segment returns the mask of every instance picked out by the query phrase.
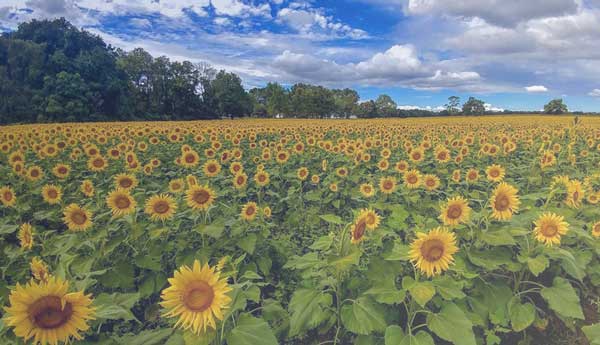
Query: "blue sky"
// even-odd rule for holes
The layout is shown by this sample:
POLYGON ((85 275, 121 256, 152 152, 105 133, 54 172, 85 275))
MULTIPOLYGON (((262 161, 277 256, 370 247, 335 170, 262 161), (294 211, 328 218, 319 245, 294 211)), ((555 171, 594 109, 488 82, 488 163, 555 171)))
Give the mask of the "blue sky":
POLYGON ((140 46, 156 56, 165 55, 172 59, 207 63, 240 74, 247 88, 264 85, 268 80, 290 85, 299 81, 338 88, 349 87, 358 90, 362 100, 374 99, 381 93, 389 94, 400 106, 439 109, 452 94, 465 100, 471 95, 484 100, 490 109, 539 110, 551 98, 563 98, 572 110, 600 111, 600 0, 355 0, 337 1, 155 0, 1 0, 0 5, 0 31, 14 30, 19 22, 37 18, 65 17, 75 24, 99 35, 112 45, 128 50, 140 46))

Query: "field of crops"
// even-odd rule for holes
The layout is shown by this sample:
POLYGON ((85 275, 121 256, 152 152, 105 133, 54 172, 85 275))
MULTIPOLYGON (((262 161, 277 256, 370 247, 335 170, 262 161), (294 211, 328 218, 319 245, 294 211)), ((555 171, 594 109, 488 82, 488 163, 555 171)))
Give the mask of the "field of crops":
POLYGON ((600 344, 599 306, 600 302, 600 119, 564 117, 499 117, 362 120, 261 120, 31 125, 0 127, 0 344, 62 344, 69 341, 79 344, 132 345, 380 344, 389 345, 600 344))

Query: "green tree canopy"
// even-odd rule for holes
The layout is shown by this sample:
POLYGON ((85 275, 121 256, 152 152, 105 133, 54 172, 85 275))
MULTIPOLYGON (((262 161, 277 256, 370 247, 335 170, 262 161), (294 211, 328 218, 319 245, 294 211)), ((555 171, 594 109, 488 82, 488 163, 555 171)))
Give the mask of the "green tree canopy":
POLYGON ((547 103, 544 107, 544 113, 549 114, 561 114, 569 112, 566 103, 565 105, 562 99, 554 99, 547 103))

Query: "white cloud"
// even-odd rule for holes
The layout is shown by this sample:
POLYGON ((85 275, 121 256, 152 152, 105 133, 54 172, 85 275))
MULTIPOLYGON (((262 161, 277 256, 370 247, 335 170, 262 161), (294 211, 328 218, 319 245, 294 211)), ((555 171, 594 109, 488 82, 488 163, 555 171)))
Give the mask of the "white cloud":
POLYGON ((211 0, 211 4, 214 8, 216 13, 220 15, 225 15, 235 17, 263 16, 270 18, 271 16, 271 8, 268 3, 264 3, 261 5, 254 6, 254 5, 247 4, 239 0, 211 0))
POLYGON ((369 37, 366 31, 353 28, 347 25, 334 20, 333 17, 322 14, 319 10, 305 7, 295 8, 299 6, 290 5, 290 7, 281 9, 277 14, 277 21, 287 25, 299 32, 307 35, 323 33, 341 37, 345 37, 353 39, 364 39, 369 37))
POLYGON ((492 112, 502 112, 506 109, 498 107, 494 107, 492 104, 488 103, 484 103, 485 111, 492 112))
POLYGON ((593 89, 592 91, 588 93, 589 96, 598 97, 600 97, 600 89, 593 89))
POLYGON ((548 90, 545 86, 541 85, 534 85, 525 87, 526 92, 534 93, 538 93, 547 92, 548 90))

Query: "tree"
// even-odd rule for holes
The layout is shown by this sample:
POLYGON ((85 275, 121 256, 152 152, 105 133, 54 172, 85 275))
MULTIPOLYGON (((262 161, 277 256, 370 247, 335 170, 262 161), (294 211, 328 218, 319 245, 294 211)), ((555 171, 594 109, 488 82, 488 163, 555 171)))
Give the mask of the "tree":
POLYGON ((449 115, 453 115, 459 113, 460 97, 456 96, 451 96, 448 98, 448 102, 445 106, 447 111, 449 115))
POLYGON ((567 107, 564 103, 562 99, 554 99, 547 103, 544 107, 544 113, 549 114, 561 114, 569 112, 567 107))
POLYGON ((243 88, 242 86, 241 79, 235 73, 228 73, 221 69, 217 74, 211 83, 211 87, 214 93, 219 116, 225 116, 229 117, 250 115, 252 111, 252 100, 243 88))
POLYGON ((385 94, 381 94, 376 100, 375 103, 377 108, 377 112, 379 116, 388 117, 396 115, 397 105, 392 99, 391 97, 385 94))
POLYGON ((298 83, 298 84, 293 85, 290 91, 290 102, 293 114, 299 117, 304 117, 315 118, 324 117, 333 114, 335 107, 335 102, 332 91, 321 86, 298 83))
POLYGON ((358 104, 357 111, 357 116, 361 118, 372 118, 377 116, 378 112, 377 106, 375 101, 371 100, 370 100, 358 104))
POLYGON ((357 92, 351 89, 346 88, 344 89, 338 89, 332 90, 334 99, 335 109, 336 114, 342 117, 347 118, 352 115, 357 105, 360 98, 357 92))
POLYGON ((473 97, 469 97, 468 101, 463 104, 462 109, 462 113, 465 115, 481 115, 485 113, 485 103, 481 100, 477 99, 473 97))

